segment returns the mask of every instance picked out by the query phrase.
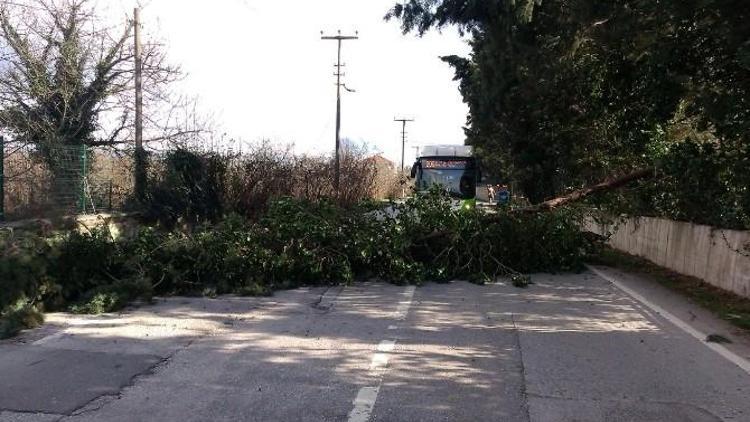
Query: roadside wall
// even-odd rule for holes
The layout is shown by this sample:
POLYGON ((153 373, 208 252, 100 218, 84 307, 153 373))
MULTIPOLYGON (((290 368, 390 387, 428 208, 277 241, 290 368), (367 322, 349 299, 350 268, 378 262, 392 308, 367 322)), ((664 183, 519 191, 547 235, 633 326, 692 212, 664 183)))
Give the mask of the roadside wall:
MULTIPOLYGON (((750 254, 744 247, 750 243, 750 232, 742 231, 717 229, 713 227, 658 218, 641 217, 628 219, 617 227, 609 242, 612 247, 621 251, 647 259, 658 265, 682 274, 699 278, 713 285, 746 297, 750 297, 750 254)), ((604 226, 589 221, 587 229, 600 235, 612 231, 613 226, 604 226)))

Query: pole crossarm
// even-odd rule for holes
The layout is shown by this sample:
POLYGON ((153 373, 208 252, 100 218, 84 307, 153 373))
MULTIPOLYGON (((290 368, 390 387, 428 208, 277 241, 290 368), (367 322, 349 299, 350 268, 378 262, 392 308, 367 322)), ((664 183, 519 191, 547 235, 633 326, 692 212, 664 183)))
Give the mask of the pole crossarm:
POLYGON ((356 40, 360 38, 357 36, 322 36, 321 39, 324 40, 356 40))

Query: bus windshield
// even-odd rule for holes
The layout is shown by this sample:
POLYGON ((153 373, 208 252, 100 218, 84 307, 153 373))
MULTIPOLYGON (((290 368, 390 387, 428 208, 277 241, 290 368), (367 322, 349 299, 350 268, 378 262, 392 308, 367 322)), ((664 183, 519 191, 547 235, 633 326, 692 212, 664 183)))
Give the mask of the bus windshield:
POLYGON ((466 170, 431 169, 427 170, 423 170, 421 181, 422 185, 421 188, 425 190, 434 185, 442 185, 450 194, 461 194, 460 183, 461 179, 466 170))
POLYGON ((452 196, 464 199, 474 198, 476 194, 476 169, 471 163, 465 160, 437 161, 439 160, 423 160, 421 170, 418 180, 418 190, 426 190, 435 185, 441 185, 452 196))

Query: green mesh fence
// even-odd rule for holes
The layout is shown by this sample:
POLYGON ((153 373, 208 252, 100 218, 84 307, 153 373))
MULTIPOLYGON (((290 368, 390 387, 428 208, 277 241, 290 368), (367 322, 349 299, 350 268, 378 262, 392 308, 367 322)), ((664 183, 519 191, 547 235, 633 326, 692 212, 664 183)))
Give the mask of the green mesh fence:
POLYGON ((0 169, 3 176, 0 180, 2 215, 6 220, 53 217, 64 215, 89 214, 122 210, 132 192, 132 160, 123 152, 92 148, 80 145, 76 146, 59 146, 50 150, 40 151, 34 148, 20 147, 7 143, 3 149, 3 164, 0 169))

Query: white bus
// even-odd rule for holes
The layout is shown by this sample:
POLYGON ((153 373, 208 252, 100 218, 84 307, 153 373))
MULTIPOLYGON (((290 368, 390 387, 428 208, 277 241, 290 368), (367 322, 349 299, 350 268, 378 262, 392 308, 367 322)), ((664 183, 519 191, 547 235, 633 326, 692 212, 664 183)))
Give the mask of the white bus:
POLYGON ((415 180, 415 187, 418 192, 428 190, 432 186, 439 185, 444 187, 450 196, 461 201, 462 207, 471 208, 476 207, 476 190, 481 178, 481 174, 477 160, 473 155, 472 147, 463 145, 429 145, 421 148, 416 161, 412 168, 411 175, 415 180))

